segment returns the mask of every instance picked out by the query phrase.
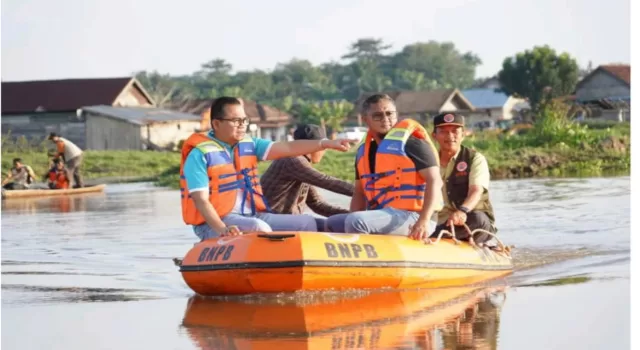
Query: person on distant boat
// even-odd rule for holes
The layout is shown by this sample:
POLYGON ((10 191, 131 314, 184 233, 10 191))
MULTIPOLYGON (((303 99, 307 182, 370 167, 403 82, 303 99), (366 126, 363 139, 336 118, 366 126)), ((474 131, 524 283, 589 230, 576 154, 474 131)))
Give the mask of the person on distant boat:
POLYGON ((15 190, 28 189, 33 182, 37 178, 33 170, 30 166, 23 163, 21 158, 13 158, 13 166, 10 170, 6 179, 2 183, 2 187, 7 190, 15 190))
POLYGON ((74 188, 84 187, 83 180, 79 170, 83 160, 83 151, 76 145, 72 142, 52 132, 49 136, 49 139, 57 146, 57 157, 61 157, 63 159, 66 169, 73 174, 74 188))
POLYGON ((54 166, 50 170, 48 174, 48 185, 50 189, 68 189, 70 185, 71 174, 65 166, 63 160, 58 158, 54 162, 54 166))
MULTIPOLYGON (((434 130, 432 135, 439 145, 440 174, 445 184, 442 193, 444 201, 444 209, 438 213, 438 225, 431 237, 437 237, 441 230, 451 231, 450 225, 454 225, 456 238, 462 240, 469 240, 469 234, 464 226, 466 224, 470 230, 481 229, 496 234, 495 218, 492 205, 489 199, 489 191, 490 173, 486 158, 480 153, 472 149, 463 146, 465 121, 463 116, 453 113, 441 113, 434 117, 434 130)), ((481 243, 491 238, 487 233, 478 232, 473 238, 475 242, 481 243)))
POLYGON ((398 114, 394 100, 386 94, 376 94, 369 97, 363 102, 361 113, 369 131, 357 151, 355 163, 356 182, 354 194, 351 201, 349 214, 341 214, 328 218, 327 226, 334 232, 405 235, 417 240, 423 240, 429 237, 432 217, 441 207, 441 192, 442 181, 438 173, 437 151, 430 139, 427 130, 413 119, 398 120, 398 114))
MULTIPOLYGON (((320 162, 325 154, 325 149, 310 154, 293 157, 283 158, 273 161, 260 179, 265 196, 273 211, 282 214, 302 214, 307 207, 315 213, 325 217, 349 212, 349 210, 338 207, 324 201, 316 187, 321 188, 351 197, 354 192, 353 184, 322 173, 311 166, 320 162)), ((319 141, 325 138, 324 132, 320 126, 311 124, 304 124, 297 127, 293 133, 294 140, 314 140, 319 141)), ((326 218, 315 218, 319 231, 326 231, 326 218)))
POLYGON ((210 110, 212 130, 206 134, 194 133, 183 144, 180 168, 180 183, 182 214, 185 223, 193 226, 195 234, 202 240, 220 236, 237 235, 245 231, 317 231, 316 220, 310 215, 292 215, 271 213, 258 178, 257 163, 263 161, 309 154, 329 148, 347 152, 354 140, 339 139, 335 140, 301 140, 277 142, 259 138, 251 138, 246 132, 249 121, 246 115, 242 101, 234 97, 219 97, 213 103, 210 110))

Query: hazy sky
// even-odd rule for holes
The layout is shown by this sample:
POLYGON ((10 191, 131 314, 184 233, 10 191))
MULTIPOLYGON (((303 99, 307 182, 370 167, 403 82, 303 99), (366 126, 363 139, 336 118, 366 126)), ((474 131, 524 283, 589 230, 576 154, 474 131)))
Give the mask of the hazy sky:
POLYGON ((315 64, 339 59, 351 43, 361 37, 378 37, 393 45, 392 50, 399 50, 406 44, 422 41, 452 41, 461 52, 471 51, 479 55, 483 62, 477 71, 477 77, 493 75, 498 71, 504 58, 537 45, 547 44, 559 51, 565 51, 577 58, 580 65, 585 66, 591 60, 595 66, 605 63, 630 61, 630 0, 437 0, 391 1, 363 0, 359 1, 259 0, 252 1, 188 0, 2 0, 1 17, 2 58, 1 69, 2 81, 69 78, 126 76, 137 70, 153 70, 173 74, 189 74, 199 69, 201 63, 217 57, 230 61, 236 70, 257 69, 272 70, 278 62, 285 62, 294 57, 311 60, 315 64))

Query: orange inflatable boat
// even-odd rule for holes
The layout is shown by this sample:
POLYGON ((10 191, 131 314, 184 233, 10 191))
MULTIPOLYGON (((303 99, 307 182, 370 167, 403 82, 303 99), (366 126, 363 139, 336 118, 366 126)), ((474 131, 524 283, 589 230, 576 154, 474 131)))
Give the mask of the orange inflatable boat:
MULTIPOLYGON (((494 304, 483 308, 486 315, 478 315, 478 305, 488 301, 488 297, 494 290, 468 287, 438 289, 377 292, 354 298, 336 298, 332 300, 314 300, 307 302, 296 299, 283 302, 276 300, 225 301, 196 296, 189 299, 182 324, 192 341, 201 349, 332 349, 384 349, 410 342, 436 343, 431 331, 437 328, 452 333, 468 333, 471 327, 465 327, 464 323, 474 323, 481 316, 486 325, 497 319, 499 310, 494 304)), ((491 338, 492 334, 458 334, 469 341, 475 338, 491 338)), ((447 334, 449 339, 454 334, 447 334)))
POLYGON ((179 264, 181 273, 187 285, 199 295, 215 295, 286 292, 313 290, 330 290, 395 288, 427 288, 470 284, 507 275, 512 272, 512 260, 508 249, 494 249, 443 239, 431 244, 427 244, 401 236, 345 234, 309 232, 279 232, 275 233, 250 233, 240 236, 210 239, 196 244, 179 264))

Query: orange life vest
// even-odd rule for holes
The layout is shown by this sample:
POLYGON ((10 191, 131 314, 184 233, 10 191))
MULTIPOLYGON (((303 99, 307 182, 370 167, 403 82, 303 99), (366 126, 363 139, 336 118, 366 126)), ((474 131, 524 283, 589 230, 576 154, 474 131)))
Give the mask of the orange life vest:
POLYGON ((410 136, 414 136, 429 143, 435 155, 438 154, 425 128, 412 119, 405 119, 395 124, 378 146, 375 157, 375 173, 371 173, 369 158, 370 147, 373 136, 369 131, 358 149, 356 156, 356 164, 367 201, 367 210, 388 207, 411 211, 420 211, 423 206, 426 187, 425 181, 416 170, 413 161, 405 154, 405 145, 410 136))
POLYGON ((50 170, 49 174, 49 178, 52 183, 54 183, 54 188, 57 189, 67 189, 69 186, 70 181, 66 174, 65 170, 59 170, 55 168, 54 168, 50 170))
POLYGON ((255 144, 251 138, 245 138, 234 147, 234 162, 230 157, 226 149, 219 143, 200 133, 194 133, 183 143, 180 170, 180 183, 182 214, 184 222, 189 225, 199 225, 205 223, 204 217, 199 213, 188 191, 184 170, 184 163, 190 151, 196 148, 203 153, 207 163, 207 171, 209 179, 209 200, 220 217, 224 217, 231 212, 235 205, 238 197, 238 191, 244 191, 241 206, 244 215, 245 204, 248 199, 253 216, 258 212, 269 211, 258 177, 257 165, 258 161, 255 150, 255 144))

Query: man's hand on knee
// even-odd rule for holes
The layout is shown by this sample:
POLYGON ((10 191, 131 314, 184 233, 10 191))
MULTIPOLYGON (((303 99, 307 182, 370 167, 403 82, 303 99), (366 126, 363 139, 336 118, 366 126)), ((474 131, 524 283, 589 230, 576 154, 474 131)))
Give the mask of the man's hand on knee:
POLYGON ((221 237, 230 236, 238 236, 243 234, 243 232, 241 232, 237 226, 233 225, 225 228, 220 234, 221 237))
POLYGON ((447 221, 447 226, 449 226, 452 224, 455 226, 461 226, 465 224, 467 220, 467 214, 460 210, 457 210, 451 214, 450 215, 448 220, 447 221))

